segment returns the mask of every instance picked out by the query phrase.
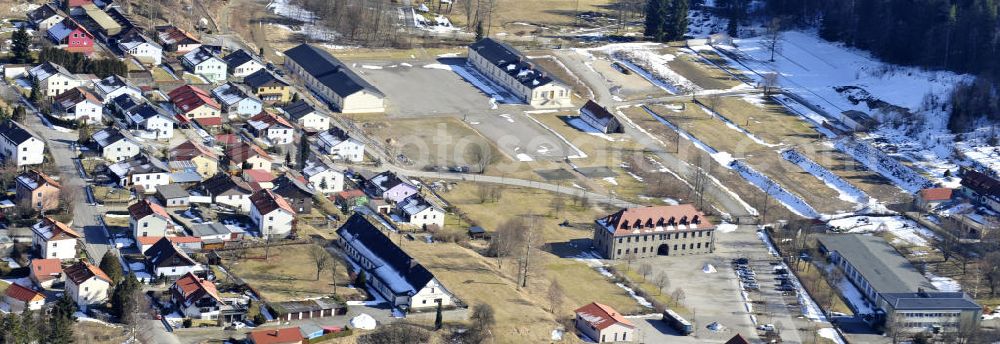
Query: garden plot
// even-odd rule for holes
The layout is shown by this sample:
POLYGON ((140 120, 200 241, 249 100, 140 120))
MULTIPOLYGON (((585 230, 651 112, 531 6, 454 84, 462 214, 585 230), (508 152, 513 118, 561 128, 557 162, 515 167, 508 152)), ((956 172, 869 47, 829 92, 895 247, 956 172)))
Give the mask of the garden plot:
MULTIPOLYGON (((955 138, 947 129, 947 114, 944 106, 954 85, 969 80, 971 76, 939 71, 931 71, 882 63, 865 52, 822 40, 813 33, 790 31, 782 34, 781 51, 775 55, 774 62, 770 62, 770 51, 764 46, 762 37, 735 41, 734 46, 717 46, 739 60, 724 58, 731 67, 742 70, 753 79, 759 81, 763 73, 778 71, 780 86, 822 109, 830 116, 837 116, 845 110, 856 110, 871 113, 884 123, 894 121, 900 123, 897 129, 883 125, 866 138, 881 149, 892 152, 891 156, 912 164, 934 181, 948 185, 955 184, 955 179, 942 177, 945 171, 954 171, 958 162, 963 161, 986 167, 995 167, 996 156, 981 153, 993 151, 996 145, 975 135, 965 137, 966 141, 956 145, 955 138), (906 112, 916 114, 911 118, 898 115, 906 112), (957 149, 961 156, 954 155, 957 149)), ((711 47, 695 47, 702 52, 711 47)))
POLYGON ((761 190, 765 191, 791 211, 801 216, 815 218, 822 214, 832 214, 854 210, 855 205, 839 199, 839 193, 797 166, 785 160, 773 148, 759 144, 748 135, 719 135, 720 132, 733 130, 726 127, 726 123, 712 117, 693 104, 686 102, 683 110, 655 105, 649 107, 651 111, 650 116, 659 119, 661 123, 680 133, 706 152, 722 166, 732 169, 761 190))

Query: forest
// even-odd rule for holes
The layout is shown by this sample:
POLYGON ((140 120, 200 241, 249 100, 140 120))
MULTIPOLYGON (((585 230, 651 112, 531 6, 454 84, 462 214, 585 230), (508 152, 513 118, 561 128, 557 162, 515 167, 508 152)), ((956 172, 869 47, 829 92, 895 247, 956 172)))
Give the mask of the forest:
MULTIPOLYGON (((777 18, 787 27, 815 27, 822 38, 865 50, 887 62, 936 70, 945 70, 976 75, 979 80, 965 85, 958 85, 953 92, 949 128, 954 132, 967 132, 983 117, 993 121, 1000 120, 1000 97, 997 86, 1000 82, 1000 58, 996 58, 1000 48, 1000 0, 846 0, 840 1, 818 0, 766 0, 762 9, 763 15, 768 18, 777 18)), ((720 7, 735 6, 730 3, 745 3, 749 0, 719 0, 720 7)))

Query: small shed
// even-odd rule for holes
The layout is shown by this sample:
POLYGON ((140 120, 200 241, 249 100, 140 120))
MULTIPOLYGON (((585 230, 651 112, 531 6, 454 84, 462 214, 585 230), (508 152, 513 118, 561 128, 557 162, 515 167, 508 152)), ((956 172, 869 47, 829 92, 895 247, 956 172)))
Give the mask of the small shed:
POLYGON ((323 335, 323 328, 313 324, 307 323, 299 325, 299 332, 302 333, 302 338, 309 339, 317 338, 323 335))
POLYGON ((479 226, 473 226, 468 229, 468 234, 471 239, 485 239, 486 237, 486 230, 483 228, 479 226))

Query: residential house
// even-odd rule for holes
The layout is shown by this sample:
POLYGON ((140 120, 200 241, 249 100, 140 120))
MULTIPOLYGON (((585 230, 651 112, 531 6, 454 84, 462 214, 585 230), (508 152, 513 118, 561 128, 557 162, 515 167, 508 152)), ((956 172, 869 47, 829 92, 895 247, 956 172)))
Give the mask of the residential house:
POLYGON ((352 189, 339 192, 330 197, 338 206, 348 207, 363 206, 368 204, 369 200, 363 190, 359 189, 352 189))
POLYGON ((85 82, 70 72, 62 66, 51 62, 44 62, 30 69, 28 73, 34 83, 33 87, 37 87, 39 95, 46 97, 52 98, 75 87, 82 86, 85 82))
POLYGON ((234 170, 251 169, 258 169, 271 171, 273 158, 262 149, 252 143, 240 142, 229 147, 226 151, 226 155, 230 163, 230 168, 234 170))
POLYGON ((16 283, 11 283, 4 292, 4 301, 8 306, 10 312, 17 313, 21 313, 26 310, 37 311, 41 309, 45 302, 45 297, 42 293, 16 283))
POLYGON ((287 200, 295 212, 306 214, 310 213, 312 209, 313 197, 315 190, 308 186, 304 177, 296 172, 289 171, 274 181, 272 191, 276 194, 287 200))
POLYGON ((103 40, 108 37, 117 35, 122 32, 122 26, 110 16, 95 4, 92 3, 81 6, 89 22, 93 23, 93 27, 97 27, 97 33, 101 35, 103 40))
POLYGON ((64 269, 66 277, 65 291, 77 304, 82 310, 86 310, 90 305, 99 305, 107 302, 110 294, 112 280, 99 268, 89 263, 85 260, 81 260, 76 263, 64 269))
POLYGON ((174 223, 165 209, 159 204, 143 199, 129 206, 128 211, 130 216, 129 223, 129 229, 134 238, 152 236, 161 237, 174 235, 174 223))
POLYGON ((175 120, 165 110, 148 102, 144 103, 126 110, 125 117, 127 123, 137 136, 144 139, 157 140, 168 140, 173 137, 175 120))
POLYGON ((91 54, 94 49, 94 35, 70 16, 46 30, 49 39, 66 51, 87 54, 91 54))
POLYGON ((189 256, 174 243, 165 237, 159 240, 148 249, 143 252, 146 259, 147 270, 154 276, 158 276, 175 277, 197 272, 203 271, 202 266, 189 256))
POLYGON ((162 64, 163 48, 153 40, 143 34, 139 30, 133 30, 117 39, 119 49, 126 54, 133 57, 140 62, 147 65, 156 66, 162 64))
POLYGON ((230 227, 218 222, 196 224, 189 227, 188 232, 191 236, 200 239, 206 248, 215 245, 219 247, 226 242, 234 240, 242 239, 245 233, 244 231, 230 227))
POLYGON ((200 125, 210 127, 222 125, 221 110, 221 106, 205 91, 197 87, 190 85, 184 85, 168 93, 170 100, 179 114, 183 115, 186 120, 194 120, 200 125))
POLYGON ((294 142, 294 129, 290 123, 284 118, 267 111, 262 112, 250 118, 247 122, 245 126, 248 131, 256 137, 265 141, 273 145, 280 145, 289 144, 294 142))
POLYGON ((303 169, 303 175, 313 189, 324 194, 329 194, 339 192, 344 189, 344 173, 331 167, 320 161, 314 161, 303 169))
POLYGON ((271 189, 275 186, 273 182, 278 178, 269 170, 249 169, 244 169, 242 172, 242 177, 251 187, 255 191, 263 189, 271 189))
POLYGON ((330 118, 325 114, 317 110, 305 100, 299 100, 281 108, 288 118, 307 131, 314 132, 322 132, 330 129, 330 118))
POLYGON ((141 153, 140 146, 132 140, 124 136, 117 127, 108 127, 94 134, 92 138, 96 143, 101 156, 105 159, 112 162, 119 162, 127 160, 141 153))
POLYGON ((40 221, 31 227, 33 235, 32 240, 32 247, 38 253, 39 257, 46 258, 62 259, 62 260, 78 258, 77 246, 78 240, 83 237, 77 232, 65 224, 46 216, 40 221))
POLYGON ((984 173, 969 169, 962 170, 961 191, 967 197, 987 207, 996 212, 1000 212, 1000 180, 984 173))
POLYGON ((212 320, 218 319, 223 305, 223 301, 219 294, 215 285, 213 282, 199 277, 190 272, 185 274, 174 283, 170 288, 171 301, 174 305, 186 318, 212 320))
POLYGON ((27 15, 28 20, 35 29, 41 32, 46 32, 51 28, 64 20, 65 18, 56 7, 50 3, 46 3, 33 10, 28 12, 27 15))
POLYGON ((250 217, 256 228, 263 237, 268 238, 272 237, 283 238, 294 232, 296 212, 285 199, 270 190, 264 189, 256 192, 250 197, 251 206, 250 217))
POLYGON ((53 107, 52 116, 71 121, 81 121, 89 124, 100 123, 103 116, 103 103, 92 93, 81 87, 75 87, 56 96, 53 100, 53 107))
POLYGON ((845 279, 854 286, 868 304, 874 305, 875 314, 859 314, 860 310, 852 310, 875 325, 883 325, 891 331, 902 333, 947 333, 964 332, 977 329, 984 309, 963 292, 939 292, 930 281, 881 237, 857 234, 818 235, 819 250, 827 259, 831 265, 841 270, 845 279))
POLYGON ((166 208, 177 207, 188 207, 190 203, 190 194, 177 184, 168 184, 156 188, 156 197, 166 208))
POLYGON ((363 215, 355 213, 337 230, 339 236, 338 243, 344 251, 365 273, 368 284, 392 306, 408 310, 432 310, 439 306, 448 307, 457 304, 457 299, 425 267, 413 259, 382 232, 363 215))
MULTIPOLYGON (((142 91, 128 80, 117 75, 112 75, 98 81, 94 85, 94 89, 103 100, 104 104, 108 104, 117 98, 122 95, 127 95, 136 99, 144 99, 142 91)), ((124 111, 129 108, 123 108, 118 111, 124 111)))
POLYGON ((188 52, 183 55, 180 60, 183 66, 188 69, 192 73, 203 77, 210 82, 215 83, 225 81, 227 77, 227 67, 226 63, 209 49, 203 46, 188 52))
POLYGON ((638 339, 635 334, 636 329, 634 325, 620 313, 609 306, 597 302, 593 302, 575 310, 576 317, 574 321, 576 329, 584 336, 598 343, 627 342, 634 341, 638 339))
POLYGON ((12 120, 8 119, 0 123, 0 157, 8 163, 12 162, 17 167, 40 164, 44 162, 44 154, 45 144, 40 138, 20 124, 12 120))
POLYGON ((58 282, 62 282, 63 278, 63 270, 61 264, 61 259, 53 258, 47 258, 43 259, 37 258, 30 261, 29 266, 29 279, 41 288, 52 288, 58 282))
POLYGON ((231 115, 236 114, 244 117, 258 114, 263 111, 263 102, 242 85, 230 82, 219 86, 213 89, 212 93, 215 98, 219 100, 225 112, 231 115))
POLYGON ((640 258, 710 253, 714 251, 714 237, 715 227, 702 212, 690 204, 643 207, 623 209, 613 214, 597 219, 595 225, 593 242, 599 253, 606 258, 615 260, 632 257, 640 258))
POLYGON ((397 207, 399 215, 410 225, 419 227, 425 229, 442 229, 444 225, 445 215, 444 211, 439 207, 432 204, 418 194, 415 194, 398 203, 397 207))
POLYGON ((307 44, 301 44, 284 52, 286 69, 301 80, 308 88, 312 90, 326 102, 334 106, 342 113, 376 113, 385 111, 385 95, 329 53, 313 45, 307 44))
POLYGON ((241 213, 247 213, 251 210, 250 196, 253 192, 250 186, 243 181, 224 173, 219 173, 207 179, 194 188, 199 191, 201 195, 210 197, 212 203, 230 207, 235 209, 241 213))
POLYGON ((579 111, 581 120, 585 123, 601 132, 606 134, 613 133, 623 133, 623 127, 619 120, 609 111, 604 107, 598 104, 592 100, 588 100, 586 104, 579 111))
POLYGON ((261 69, 243 78, 243 82, 258 98, 267 103, 286 103, 290 101, 293 91, 292 85, 283 78, 265 69, 261 69))
POLYGON ((500 85, 526 103, 534 107, 560 107, 571 106, 571 89, 564 83, 557 80, 544 70, 531 62, 518 51, 509 45, 490 38, 484 38, 468 46, 468 60, 475 69, 495 83, 500 85))
POLYGON ((243 78, 265 68, 264 63, 256 56, 242 49, 239 49, 225 56, 224 60, 227 65, 229 74, 238 78, 243 78))
POLYGON ((173 162, 177 161, 190 162, 195 171, 204 178, 208 178, 215 175, 218 171, 219 159, 216 153, 207 147, 200 143, 188 140, 173 148, 168 152, 169 160, 173 162))
POLYGON ((931 210, 942 204, 950 201, 953 197, 953 193, 954 189, 946 188, 927 188, 919 191, 914 200, 914 206, 920 209, 927 210, 931 210))
POLYGON ((61 185, 45 173, 33 169, 22 173, 15 178, 16 185, 15 190, 15 198, 19 206, 25 209, 33 209, 41 211, 47 211, 59 208, 61 185))
POLYGON ((246 334, 246 344, 301 344, 305 342, 305 340, 301 334, 298 327, 288 327, 290 328, 272 329, 264 329, 252 331, 246 334))
POLYGON ((330 129, 322 132, 317 136, 317 144, 321 151, 331 156, 336 160, 343 160, 358 163, 364 161, 364 143, 350 137, 345 130, 335 127, 331 127, 330 129))
POLYGON ((136 187, 138 194, 151 194, 156 192, 157 187, 170 184, 170 172, 165 163, 147 154, 143 154, 124 161, 113 164, 108 168, 112 175, 111 176, 122 188, 136 187))
POLYGON ((168 51, 183 54, 194 50, 198 48, 202 45, 200 41, 192 35, 184 30, 172 25, 166 25, 164 26, 156 26, 157 38, 160 44, 168 51))
POLYGON ((382 198, 394 204, 398 203, 411 196, 418 193, 419 189, 414 184, 404 177, 400 177, 391 171, 387 171, 376 175, 365 181, 365 190, 372 198, 382 198))

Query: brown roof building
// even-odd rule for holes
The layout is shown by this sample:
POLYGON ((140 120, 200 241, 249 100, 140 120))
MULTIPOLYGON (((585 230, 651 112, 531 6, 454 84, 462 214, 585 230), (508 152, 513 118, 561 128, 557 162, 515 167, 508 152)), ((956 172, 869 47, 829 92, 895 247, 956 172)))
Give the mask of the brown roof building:
POLYGON ((626 342, 635 339, 635 326, 630 322, 620 313, 609 306, 595 302, 593 302, 575 310, 575 326, 580 333, 599 343, 610 342, 626 342))
POLYGON ((620 259, 628 256, 638 258, 652 257, 659 255, 682 255, 713 252, 714 248, 714 233, 715 227, 700 210, 689 204, 643 207, 624 209, 595 221, 594 245, 603 256, 609 259, 620 259))
POLYGON ((46 174, 35 170, 29 170, 20 174, 16 179, 15 198, 19 206, 28 209, 32 209, 46 211, 58 208, 61 185, 46 174))

